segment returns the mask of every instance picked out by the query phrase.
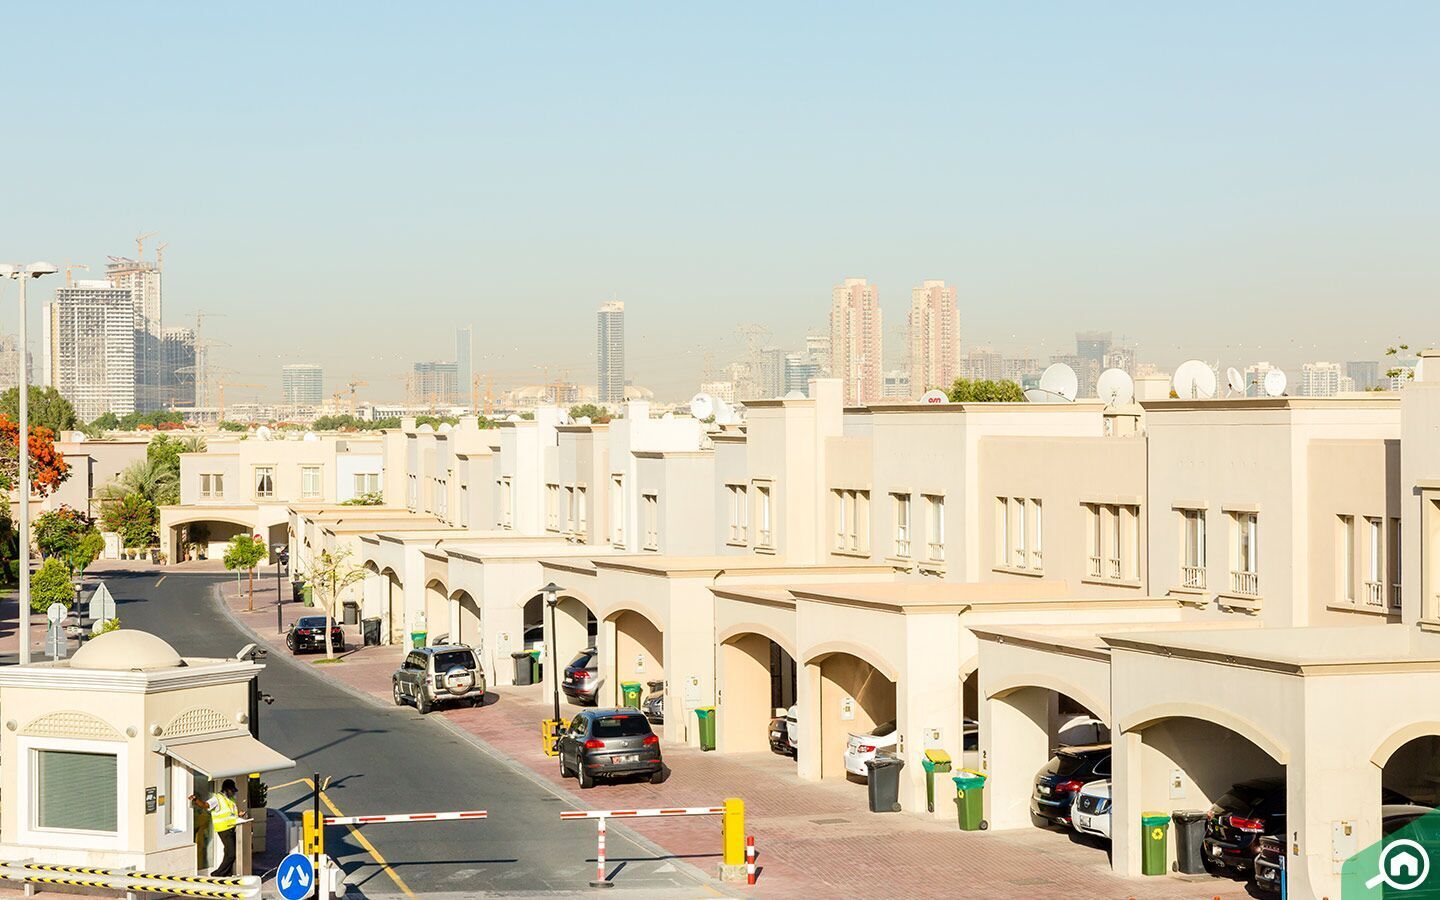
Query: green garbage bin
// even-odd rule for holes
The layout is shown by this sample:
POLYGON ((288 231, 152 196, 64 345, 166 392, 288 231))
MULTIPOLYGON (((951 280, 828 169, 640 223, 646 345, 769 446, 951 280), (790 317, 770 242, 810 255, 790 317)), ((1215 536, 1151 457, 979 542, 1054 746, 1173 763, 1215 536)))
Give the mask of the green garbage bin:
POLYGON ((622 693, 622 706, 639 709, 641 700, 641 684, 637 682, 622 682, 620 686, 622 693))
POLYGON ((543 683, 543 668, 540 659, 543 651, 537 649, 529 651, 532 661, 532 684, 539 684, 543 683))
POLYGON ((983 790, 986 778, 983 774, 963 769, 961 773, 952 777, 957 792, 956 803, 959 828, 965 831, 987 830, 988 822, 983 819, 983 790))
POLYGON ((1168 812, 1142 812, 1142 873, 1147 876, 1157 876, 1166 874, 1168 860, 1167 849, 1168 829, 1171 817, 1168 812))
POLYGON ((936 773, 947 773, 951 771, 951 759, 946 751, 936 749, 926 750, 922 765, 926 775, 927 810, 933 813, 935 800, 934 792, 935 778, 936 773))
POLYGON ((410 635, 413 649, 424 649, 428 633, 425 631, 412 631, 410 635))
POLYGON ((712 751, 716 749, 715 724, 715 707, 698 707, 695 711, 699 721, 700 745, 702 751, 712 751))

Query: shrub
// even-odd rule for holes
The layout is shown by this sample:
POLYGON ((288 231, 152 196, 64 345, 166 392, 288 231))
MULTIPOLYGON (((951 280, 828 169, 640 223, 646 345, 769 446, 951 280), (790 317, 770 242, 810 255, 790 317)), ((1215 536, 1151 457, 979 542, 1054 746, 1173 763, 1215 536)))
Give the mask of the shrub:
POLYGON ((40 569, 31 576, 31 607, 34 612, 45 612, 54 603, 61 603, 68 608, 74 602, 75 590, 68 565, 57 558, 52 557, 45 560, 40 569))

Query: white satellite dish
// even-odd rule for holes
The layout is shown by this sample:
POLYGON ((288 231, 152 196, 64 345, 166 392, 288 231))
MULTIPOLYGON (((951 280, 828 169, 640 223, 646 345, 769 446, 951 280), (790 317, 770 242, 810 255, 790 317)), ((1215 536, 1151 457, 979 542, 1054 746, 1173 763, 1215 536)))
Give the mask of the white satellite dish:
POLYGON ((674 416, 673 412, 668 411, 662 415, 661 418, 662 421, 668 421, 673 420, 674 416))
POLYGON ((1283 371, 1277 368, 1271 368, 1264 377, 1263 387, 1267 396, 1272 397, 1283 397, 1287 384, 1287 377, 1283 371))
POLYGON ((1178 398, 1183 399, 1210 399, 1215 396, 1217 384, 1214 370, 1206 363, 1200 360, 1191 359, 1184 362, 1177 369, 1174 375, 1172 385, 1178 398))
POLYGON ((576 419, 574 424, 578 425, 587 426, 592 424, 592 419, 587 416, 582 416, 576 419))
POLYGON ((262 425, 257 428, 255 432, 256 438, 260 440, 269 440, 271 435, 270 427, 262 425))
POLYGON ((1416 359, 1412 372, 1411 380, 1417 382, 1424 381, 1423 369, 1424 357, 1416 359))
POLYGON ((1247 393, 1246 389, 1247 387, 1242 373, 1234 366, 1227 368, 1226 375, 1228 394, 1237 394, 1243 396, 1247 393))
POLYGON ((317 442, 319 439, 318 435, 312 431, 307 431, 301 439, 306 442, 317 442))
POLYGON ((920 403, 931 404, 940 404, 949 402, 948 396, 944 391, 937 389, 933 389, 924 393, 920 398, 920 403))
POLYGON ((1069 402, 1066 398, 1059 394, 1046 390, 1038 388, 1030 388, 1023 391, 1026 400, 1031 403, 1041 403, 1048 404, 1069 402))
POLYGON ((1062 363, 1053 363, 1042 374, 1038 385, 1039 389, 1058 395, 1063 398, 1062 402, 1073 402, 1078 394, 1078 378, 1074 370, 1069 365, 1062 363))
POLYGON ((1130 403, 1134 398, 1134 382, 1130 375, 1121 369, 1110 368, 1101 373, 1096 386, 1097 396, 1108 405, 1124 405, 1130 403))
POLYGON ((449 433, 452 429, 452 425, 448 422, 444 422, 439 426, 438 431, 440 433, 449 433))
POLYGON ((506 417, 506 421, 511 422, 517 422, 522 421, 522 417, 515 413, 513 413, 506 417))
POLYGON ((710 395, 701 393, 694 396, 690 402, 690 412, 692 417, 699 420, 704 420, 715 414, 717 405, 715 399, 710 395))

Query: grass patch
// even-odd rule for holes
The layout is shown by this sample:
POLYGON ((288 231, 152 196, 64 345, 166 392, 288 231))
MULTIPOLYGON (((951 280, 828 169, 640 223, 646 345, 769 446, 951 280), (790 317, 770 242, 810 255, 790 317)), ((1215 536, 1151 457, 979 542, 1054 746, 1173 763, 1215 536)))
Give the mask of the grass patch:
POLYGON ((323 665, 339 663, 344 661, 343 657, 337 657, 333 659, 320 658, 312 661, 312 665, 323 665))

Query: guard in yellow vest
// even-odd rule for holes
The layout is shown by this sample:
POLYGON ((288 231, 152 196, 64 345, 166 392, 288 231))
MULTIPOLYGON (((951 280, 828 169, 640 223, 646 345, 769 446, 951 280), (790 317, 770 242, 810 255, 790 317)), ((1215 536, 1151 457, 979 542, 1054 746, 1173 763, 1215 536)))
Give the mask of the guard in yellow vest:
POLYGON ((238 791, 235 781, 227 778, 223 783, 220 793, 213 793, 207 801, 200 801, 196 795, 190 795, 190 802, 198 809, 209 810, 211 817, 211 822, 223 848, 220 864, 209 874, 220 877, 233 875, 236 858, 236 847, 235 830, 240 820, 238 807, 234 799, 238 791))

